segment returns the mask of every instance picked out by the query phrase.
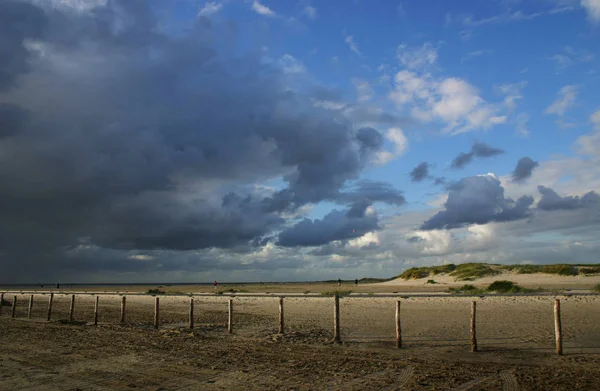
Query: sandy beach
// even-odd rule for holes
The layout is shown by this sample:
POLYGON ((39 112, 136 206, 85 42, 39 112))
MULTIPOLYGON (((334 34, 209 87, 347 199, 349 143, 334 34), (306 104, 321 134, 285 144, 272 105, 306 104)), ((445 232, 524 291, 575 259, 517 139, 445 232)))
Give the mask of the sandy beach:
MULTIPOLYGON (((493 295, 466 297, 447 296, 422 297, 403 294, 395 297, 377 296, 401 286, 405 291, 418 290, 420 281, 391 281, 383 283, 358 286, 373 295, 340 297, 341 344, 332 344, 334 298, 313 293, 284 298, 285 334, 278 334, 280 292, 254 297, 214 294, 195 297, 194 330, 188 330, 189 296, 160 295, 160 329, 153 330, 154 295, 127 294, 126 323, 119 325, 121 294, 105 292, 99 296, 99 325, 93 326, 95 294, 76 294, 74 322, 68 322, 71 292, 54 295, 52 322, 45 322, 49 294, 35 294, 31 319, 27 319, 30 294, 17 294, 16 319, 11 319, 11 307, 4 306, 0 323, 5 339, 0 357, 3 368, 0 389, 65 389, 100 390, 110 389, 187 390, 247 389, 255 390, 296 389, 376 390, 383 389, 421 390, 430 389, 545 389, 593 389, 600 372, 600 295, 569 295, 574 291, 550 293, 544 296, 511 296, 493 295), (553 306, 555 298, 561 301, 565 356, 555 356, 553 306), (469 352, 470 305, 477 301, 477 334, 479 353, 469 352), (402 349, 395 349, 395 304, 401 300, 402 349), (233 299, 233 334, 227 334, 228 302, 233 299)), ((584 282, 560 281, 560 277, 550 276, 545 285, 581 291, 594 282, 594 277, 585 277, 584 282)), ((338 289, 337 284, 298 284, 296 288, 313 291, 338 289)), ((544 285, 543 278, 536 278, 532 285, 544 285)), ((454 284, 436 276, 440 283, 454 284)), ((11 293, 5 295, 5 300, 12 301, 11 293)))

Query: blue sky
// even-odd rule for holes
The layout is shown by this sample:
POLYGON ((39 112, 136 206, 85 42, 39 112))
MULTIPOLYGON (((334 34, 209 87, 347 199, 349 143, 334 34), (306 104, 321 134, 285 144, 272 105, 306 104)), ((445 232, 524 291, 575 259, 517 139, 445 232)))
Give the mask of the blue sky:
MULTIPOLYGON (((423 160, 434 164, 431 173, 454 181, 466 176, 490 172, 500 175, 509 175, 519 157, 529 156, 538 162, 559 154, 568 156, 573 154, 571 143, 589 130, 589 115, 598 108, 600 79, 598 51, 599 27, 594 18, 595 2, 586 7, 581 2, 552 0, 468 2, 424 1, 314 1, 212 2, 200 3, 200 13, 216 20, 236 20, 249 36, 259 35, 270 57, 292 56, 309 78, 340 91, 347 101, 359 100, 358 81, 373 94, 366 102, 373 107, 401 112, 388 97, 395 84, 382 78, 391 78, 404 67, 399 58, 403 52, 413 56, 434 56, 434 60, 417 68, 418 72, 429 72, 437 79, 457 78, 465 82, 488 104, 498 106, 498 116, 505 117, 501 123, 494 125, 487 124, 456 135, 439 135, 440 122, 417 123, 401 128, 407 139, 405 150, 400 157, 384 165, 368 169, 362 177, 389 181, 406 192, 410 208, 420 204, 434 189, 426 184, 412 184, 408 172, 423 160), (476 161, 460 172, 449 168, 458 151, 467 151, 476 139, 507 151, 503 156, 476 161), (547 110, 558 98, 559 89, 574 85, 576 98, 561 114, 548 114, 547 110), (502 106, 507 96, 514 96, 514 107, 502 106), (513 91, 503 92, 501 87, 512 87, 513 91)), ((329 205, 324 205, 314 209, 313 217, 318 217, 327 212, 329 205)))
POLYGON ((0 3, 0 33, 9 38, 0 44, 0 98, 0 215, 5 222, 0 228, 0 259, 20 281, 63 278, 80 281, 213 281, 300 280, 391 276, 410 266, 477 261, 504 263, 600 262, 600 80, 600 0, 380 1, 187 0, 135 2, 126 0, 11 0, 0 3))

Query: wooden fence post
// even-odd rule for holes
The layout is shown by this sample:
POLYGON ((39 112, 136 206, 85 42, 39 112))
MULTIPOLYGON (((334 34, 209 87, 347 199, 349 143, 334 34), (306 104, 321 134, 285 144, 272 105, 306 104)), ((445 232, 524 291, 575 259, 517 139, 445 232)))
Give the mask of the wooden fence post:
POLYGON ((155 297, 155 304, 154 323, 154 328, 157 329, 159 328, 159 297, 155 297))
POLYGON ((560 300, 556 299, 554 305, 555 330, 556 348, 556 355, 563 355, 562 336, 561 314, 560 313, 560 300))
POLYGON ((13 303, 11 317, 14 318, 15 318, 16 314, 17 296, 15 294, 13 298, 13 303))
POLYGON ((75 297, 75 295, 72 295, 71 300, 69 315, 69 322, 72 322, 74 318, 75 297))
POLYGON ((280 297, 279 302, 279 334, 284 334, 284 298, 282 297, 280 297))
POLYGON ((0 296, 0 316, 1 316, 4 303, 4 293, 1 293, 0 296))
POLYGON ((54 293, 50 293, 50 295, 48 305, 47 317, 47 321, 51 321, 52 308, 53 302, 54 293))
POLYGON ((194 297, 190 298, 189 309, 189 327, 190 329, 194 329, 194 297))
POLYGON ((476 328, 476 301, 473 301, 471 305, 471 311, 470 332, 470 336, 471 352, 477 352, 478 347, 477 349, 476 328))
POLYGON ((99 301, 99 297, 97 294, 95 298, 94 316, 94 325, 97 325, 98 323, 98 313, 99 301))
POLYGON ((32 315, 33 301, 34 297, 33 293, 30 297, 28 309, 28 319, 31 319, 32 315))
POLYGON ((339 299, 339 295, 336 294, 334 297, 334 336, 333 341, 337 343, 341 343, 340 330, 340 316, 339 299))
POLYGON ((400 313, 401 303, 399 299, 396 303, 396 313, 395 317, 396 323, 396 348, 401 348, 402 346, 402 337, 401 320, 400 313))
POLYGON ((120 322, 122 325, 125 321, 126 302, 126 296, 122 296, 121 305, 121 313, 120 322))
POLYGON ((232 330, 233 312, 233 299, 230 298, 228 304, 228 333, 231 334, 232 334, 232 330))

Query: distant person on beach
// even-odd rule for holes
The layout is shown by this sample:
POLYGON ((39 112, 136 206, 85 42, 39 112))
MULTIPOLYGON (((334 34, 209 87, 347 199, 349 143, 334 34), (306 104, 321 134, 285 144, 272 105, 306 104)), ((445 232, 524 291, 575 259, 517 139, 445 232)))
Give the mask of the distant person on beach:
POLYGON ((218 282, 215 280, 213 283, 214 289, 217 289, 218 285, 218 282))
POLYGON ((354 283, 356 285, 358 285, 358 279, 355 278, 354 283))
POLYGON ((338 279, 338 286, 341 286, 341 279, 338 279))
POLYGON ((60 285, 58 282, 56 285, 56 289, 60 289, 60 285))

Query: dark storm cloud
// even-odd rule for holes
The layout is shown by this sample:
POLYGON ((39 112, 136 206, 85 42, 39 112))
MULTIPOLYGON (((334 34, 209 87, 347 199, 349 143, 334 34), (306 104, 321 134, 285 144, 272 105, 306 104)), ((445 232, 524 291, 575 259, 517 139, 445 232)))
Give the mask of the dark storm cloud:
POLYGON ((27 112, 18 106, 13 104, 1 103, 0 101, 0 138, 13 136, 19 133, 23 129, 27 119, 27 112))
POLYGON ((429 177, 429 169, 430 165, 426 162, 423 162, 418 165, 410 172, 411 180, 414 182, 420 182, 429 177))
POLYGON ((402 192, 396 189, 388 183, 379 181, 365 180, 361 180, 349 187, 344 191, 339 193, 333 201, 336 201, 340 203, 354 203, 362 201, 375 202, 384 202, 390 204, 394 204, 399 206, 405 204, 406 200, 402 192))
POLYGON ((42 9, 35 6, 24 2, 8 0, 0 1, 0 92, 7 90, 15 86, 20 75, 27 73, 30 69, 31 52, 24 46, 24 42, 29 39, 36 39, 41 36, 46 24, 46 16, 42 9))
POLYGON ((533 170, 540 164, 528 157, 523 157, 518 161, 516 166, 511 175, 514 182, 520 182, 532 176, 533 170))
POLYGON ((472 146, 471 151, 466 153, 462 152, 452 161, 451 166, 453 168, 458 169, 462 168, 472 162, 475 157, 483 158, 492 157, 501 154, 505 152, 504 150, 492 147, 482 142, 475 142, 472 146))
POLYGON ((488 157, 495 156, 501 154, 503 154, 505 151, 501 149, 495 148, 492 147, 484 143, 480 142, 475 142, 472 147, 472 153, 477 157, 488 157))
POLYGON ((464 178, 450 191, 443 211, 439 212, 428 220, 420 228, 424 230, 445 229, 459 228, 471 224, 483 224, 494 221, 496 222, 511 221, 525 218, 531 215, 531 207, 534 198, 530 196, 524 196, 515 201, 504 196, 504 189, 498 179, 489 175, 482 175, 464 178))
POLYGON ((447 179, 444 177, 436 177, 434 181, 434 185, 445 185, 447 183, 447 179))
POLYGON ((286 229, 279 234, 277 244, 285 247, 308 246, 316 246, 323 245, 338 240, 347 240, 360 237, 371 231, 379 229, 378 219, 376 213, 367 213, 367 208, 371 205, 367 202, 358 202, 350 207, 347 211, 334 210, 321 219, 309 220, 311 219, 305 219, 291 227, 286 229))
POLYGON ((470 152, 468 153, 460 152, 457 156, 451 163, 451 167, 457 169, 462 168, 468 164, 473 160, 474 154, 470 152))
POLYGON ((545 211, 564 210, 571 210, 583 208, 596 208, 600 207, 600 195, 593 191, 588 192, 582 196, 568 196, 562 197, 550 188, 542 186, 538 186, 538 190, 542 196, 537 205, 537 208, 545 211))
POLYGON ((341 110, 345 118, 355 123, 376 123, 386 127, 402 127, 410 125, 414 122, 412 119, 395 115, 377 108, 363 105, 346 105, 341 110))
POLYGON ((384 137, 380 132, 375 129, 369 127, 365 127, 358 130, 356 137, 361 144, 362 148, 367 151, 370 150, 375 150, 379 149, 383 146, 384 142, 384 137))
MULTIPOLYGON (((314 107, 314 96, 291 90, 285 74, 262 58, 259 52, 236 53, 234 49, 242 39, 234 31, 202 17, 170 36, 152 10, 164 2, 113 0, 88 12, 61 11, 48 2, 0 1, 0 140, 3 152, 0 156, 0 245, 4 259, 38 259, 39 253, 60 253, 86 237, 90 245, 118 249, 164 249, 183 250, 216 247, 231 248, 262 240, 285 223, 284 215, 306 204, 329 200, 340 203, 377 202, 404 203, 402 194, 385 183, 365 183, 345 192, 346 183, 359 180, 361 171, 384 143, 377 129, 356 129, 343 113, 314 107), (283 188, 266 190, 255 185, 274 178, 283 178, 283 188)), ((355 221, 357 233, 376 226, 376 218, 342 218, 355 221)), ((360 116, 386 117, 387 113, 366 111, 360 116)), ((337 231, 324 236, 334 238, 345 236, 337 231)))

